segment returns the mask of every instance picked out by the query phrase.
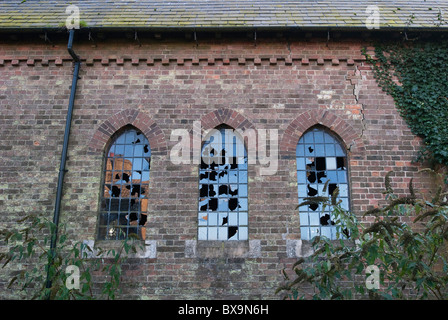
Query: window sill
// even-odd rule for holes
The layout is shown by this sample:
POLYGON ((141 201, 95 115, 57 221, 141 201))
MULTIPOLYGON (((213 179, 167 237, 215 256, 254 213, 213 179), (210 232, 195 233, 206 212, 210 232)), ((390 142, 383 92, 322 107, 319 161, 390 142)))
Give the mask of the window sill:
MULTIPOLYGON (((303 257, 303 258, 311 256, 314 252, 313 246, 312 245, 313 241, 311 240, 291 239, 287 239, 286 245, 287 255, 288 258, 299 258, 303 257)), ((344 240, 344 244, 348 246, 352 246, 353 244, 354 246, 353 241, 348 240, 344 240)), ((331 240, 332 243, 339 245, 340 241, 341 240, 331 240)))
POLYGON ((260 240, 232 241, 221 241, 199 240, 186 240, 185 245, 185 257, 188 258, 256 258, 261 257, 261 244, 260 240))
MULTIPOLYGON (((116 251, 120 249, 123 241, 92 240, 84 240, 83 243, 89 246, 93 250, 92 252, 88 251, 86 252, 88 258, 112 258, 113 256, 111 253, 107 254, 108 250, 114 250, 116 251), (99 254, 99 247, 103 250, 103 254, 99 254)), ((152 259, 157 257, 157 244, 155 240, 147 240, 143 241, 138 239, 136 246, 136 252, 129 252, 127 256, 129 258, 152 258, 152 259)))

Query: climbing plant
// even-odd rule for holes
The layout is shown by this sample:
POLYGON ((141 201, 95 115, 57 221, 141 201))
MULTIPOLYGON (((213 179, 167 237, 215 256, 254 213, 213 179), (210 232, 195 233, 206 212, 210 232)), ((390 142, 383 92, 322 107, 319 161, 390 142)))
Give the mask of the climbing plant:
POLYGON ((373 67, 374 75, 378 83, 383 90, 392 96, 401 115, 405 120, 413 133, 424 139, 424 145, 417 160, 429 160, 433 165, 438 164, 444 165, 448 164, 448 51, 448 40, 435 41, 382 42, 375 46, 375 56, 369 55, 364 48, 363 53, 373 67))

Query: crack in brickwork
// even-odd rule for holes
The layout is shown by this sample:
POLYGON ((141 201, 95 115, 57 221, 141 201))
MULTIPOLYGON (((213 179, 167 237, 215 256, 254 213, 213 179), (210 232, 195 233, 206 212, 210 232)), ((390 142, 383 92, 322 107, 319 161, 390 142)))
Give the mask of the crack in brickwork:
MULTIPOLYGON (((349 74, 346 78, 353 86, 353 95, 358 106, 359 105, 360 106, 359 110, 361 117, 361 131, 359 137, 361 140, 364 138, 364 134, 367 128, 364 110, 365 106, 363 103, 359 103, 359 96, 362 84, 362 76, 361 71, 358 66, 359 65, 355 65, 355 69, 353 72, 353 74, 349 74)), ((349 144, 348 148, 349 152, 355 143, 354 141, 349 144)))

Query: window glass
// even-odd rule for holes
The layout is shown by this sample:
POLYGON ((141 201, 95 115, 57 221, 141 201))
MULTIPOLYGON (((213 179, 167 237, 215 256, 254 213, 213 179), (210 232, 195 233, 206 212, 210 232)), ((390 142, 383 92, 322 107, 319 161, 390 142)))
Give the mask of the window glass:
POLYGON ((223 128, 219 130, 214 130, 208 140, 204 142, 201 155, 201 164, 199 170, 199 199, 198 222, 198 240, 248 240, 248 215, 247 154, 243 143, 233 130, 223 128))
MULTIPOLYGON (((331 196, 337 187, 339 191, 338 198, 342 201, 341 205, 344 209, 349 210, 347 169, 347 158, 343 147, 334 136, 325 130, 318 128, 314 128, 304 134, 298 142, 296 154, 298 187, 298 197, 299 203, 303 202, 306 197, 331 196), (324 185, 328 181, 327 188, 324 193, 324 185)), ((299 206, 299 213, 302 240, 310 240, 315 236, 325 236, 331 239, 337 239, 336 228, 335 224, 332 218, 332 208, 328 206, 322 209, 322 205, 311 204, 306 206, 299 206)))
POLYGON ((103 190, 101 198, 100 212, 98 234, 98 239, 103 240, 116 240, 127 239, 132 234, 141 239, 146 239, 146 230, 149 180, 150 176, 150 168, 151 152, 148 140, 141 132, 134 129, 127 129, 116 138, 107 152, 104 176, 103 190))

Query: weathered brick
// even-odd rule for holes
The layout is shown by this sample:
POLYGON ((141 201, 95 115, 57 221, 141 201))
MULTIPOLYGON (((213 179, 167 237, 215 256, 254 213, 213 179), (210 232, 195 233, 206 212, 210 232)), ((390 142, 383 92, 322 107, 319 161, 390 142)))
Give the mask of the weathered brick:
MULTIPOLYGON (((157 242, 157 258, 132 259, 126 267, 123 295, 128 298, 145 295, 154 298, 192 299, 201 298, 214 299, 228 297, 269 299, 278 297, 274 293, 282 278, 280 270, 291 266, 296 259, 287 256, 287 239, 300 239, 300 223, 296 209, 298 199, 295 155, 298 140, 311 126, 320 125, 332 129, 349 151, 351 209, 357 214, 384 201, 382 182, 388 170, 395 170, 398 180, 393 184, 398 193, 407 194, 407 185, 419 167, 411 162, 423 141, 414 136, 399 115, 391 98, 378 87, 369 66, 364 66, 361 49, 364 44, 360 39, 340 40, 340 46, 326 46, 325 41, 290 40, 290 52, 282 39, 254 44, 248 39, 223 38, 218 42, 204 40, 194 49, 188 40, 170 39, 134 47, 124 40, 107 41, 94 48, 86 41, 78 40, 76 51, 83 61, 76 97, 69 147, 61 221, 69 223, 73 240, 95 240, 104 155, 114 133, 129 124, 141 130, 149 140, 152 153, 150 187, 148 201, 149 218, 148 239, 157 242), (259 165, 249 165, 249 243, 203 243, 197 242, 198 194, 198 165, 175 165, 170 162, 170 151, 175 142, 170 140, 171 131, 185 128, 191 135, 199 129, 195 121, 200 121, 203 131, 223 124, 242 129, 277 129, 279 133, 280 166, 275 176, 259 176, 259 165), (253 240, 258 241, 259 251, 250 251, 253 240), (326 98, 318 98, 322 91, 329 92, 326 98)), ((22 47, 3 39, 0 48, 0 87, 3 91, 0 96, 0 223, 9 224, 29 212, 53 213, 57 179, 73 66, 67 59, 66 44, 61 43, 50 50, 47 45, 26 40, 22 47)), ((8 275, 0 272, 0 297, 7 298, 14 294, 5 289, 8 275)), ((415 179, 415 185, 427 188, 428 178, 415 179)))

